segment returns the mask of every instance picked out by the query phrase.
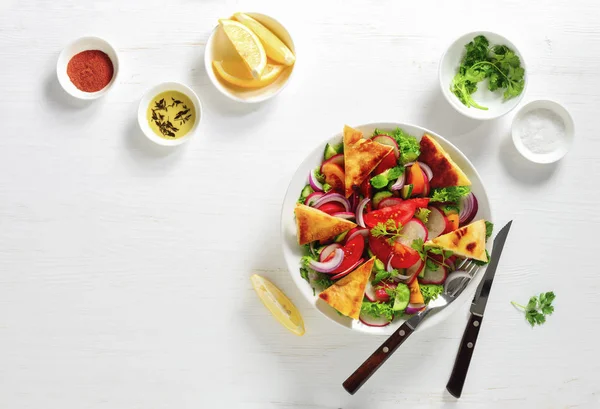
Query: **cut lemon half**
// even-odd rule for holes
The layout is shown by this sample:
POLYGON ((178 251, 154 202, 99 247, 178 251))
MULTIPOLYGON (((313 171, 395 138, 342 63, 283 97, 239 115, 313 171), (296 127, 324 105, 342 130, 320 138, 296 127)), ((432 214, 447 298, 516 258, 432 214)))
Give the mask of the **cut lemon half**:
POLYGON ((277 62, 284 65, 289 66, 293 65, 295 61, 295 56, 291 50, 271 31, 255 19, 243 13, 235 13, 234 18, 245 26, 252 30, 261 40, 268 57, 277 62))
POLYGON ((223 80, 233 85, 244 88, 256 88, 263 87, 270 84, 276 80, 283 70, 285 66, 279 65, 267 64, 260 79, 253 79, 245 66, 240 63, 220 61, 213 61, 213 66, 215 70, 223 80))
POLYGON ((301 336, 305 333, 304 323, 302 317, 293 303, 272 283, 268 280, 254 273, 250 278, 254 289, 263 303, 276 319, 289 330, 296 335, 301 336))
POLYGON ((261 76, 267 64, 267 58, 265 50, 260 40, 254 32, 239 22, 227 19, 221 19, 219 21, 225 33, 248 68, 254 78, 259 79, 261 76))

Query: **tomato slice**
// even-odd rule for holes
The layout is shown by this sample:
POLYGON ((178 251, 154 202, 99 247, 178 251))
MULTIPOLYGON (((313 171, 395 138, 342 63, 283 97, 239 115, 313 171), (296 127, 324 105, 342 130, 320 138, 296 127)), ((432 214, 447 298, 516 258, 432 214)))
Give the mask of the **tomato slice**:
POLYGON ((429 203, 429 198, 413 198, 415 199, 411 199, 404 201, 414 203, 415 207, 418 208, 427 208, 427 207, 429 203))
POLYGON ((319 206, 318 210, 320 210, 328 214, 333 215, 334 213, 345 212, 345 207, 338 203, 329 202, 331 203, 326 203, 320 206, 319 206))
POLYGON ((394 168, 397 164, 397 160, 394 151, 391 151, 388 155, 387 154, 375 169, 372 174, 374 175, 378 175, 389 169, 394 168))
POLYGON ((404 201, 403 203, 393 206, 366 213, 363 218, 366 225, 371 228, 375 227, 379 223, 384 223, 388 220, 392 219, 399 225, 404 225, 412 218, 417 208, 415 203, 411 201, 404 201))
POLYGON ((410 168, 409 175, 408 173, 407 183, 413 185, 412 196, 419 196, 423 194, 425 189, 425 182, 426 178, 418 162, 415 162, 410 168))
MULTIPOLYGON (((356 264, 361 257, 364 251, 365 241, 362 235, 357 235, 345 244, 343 248, 344 254, 344 258, 340 266, 330 274, 336 274, 345 271, 350 268, 355 264, 356 264)), ((329 257, 333 257, 333 253, 332 255, 329 257)))
POLYGON ((410 247, 404 245, 400 243, 395 243, 392 247, 384 237, 375 237, 371 235, 369 237, 369 247, 375 256, 386 264, 391 256, 393 256, 391 266, 396 269, 408 268, 412 266, 420 260, 420 256, 418 252, 410 247))

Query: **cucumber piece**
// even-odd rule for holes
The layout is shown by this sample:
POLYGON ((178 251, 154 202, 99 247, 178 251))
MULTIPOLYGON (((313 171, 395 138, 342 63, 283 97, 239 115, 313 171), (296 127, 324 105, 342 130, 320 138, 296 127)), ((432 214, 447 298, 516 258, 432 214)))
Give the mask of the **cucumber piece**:
POLYGON ((406 184, 401 190, 400 195, 403 199, 407 199, 410 198, 411 195, 413 190, 413 185, 411 184, 406 184))
POLYGON ((310 195, 310 194, 314 192, 314 191, 310 185, 306 185, 303 189, 301 193, 301 198, 305 198, 304 199, 310 195))
MULTIPOLYGON (((334 146, 328 143, 327 144, 325 148, 324 155, 325 160, 327 160, 336 155, 339 154, 340 146, 342 144, 334 146)), ((343 149, 343 144, 342 147, 343 149)))
POLYGON ((392 193, 388 191, 380 191, 382 192, 377 192, 373 197, 373 205, 376 209, 377 208, 382 200, 392 196, 392 193))
POLYGON ((392 309, 395 311, 403 311, 408 306, 410 298, 410 290, 406 284, 399 283, 396 289, 396 295, 392 309))
POLYGON ((346 237, 348 233, 348 231, 347 231, 338 235, 334 238, 334 242, 337 243, 343 242, 346 237))
POLYGON ((385 270, 385 266, 383 262, 380 260, 376 258, 374 264, 375 270, 382 271, 380 270, 385 270))

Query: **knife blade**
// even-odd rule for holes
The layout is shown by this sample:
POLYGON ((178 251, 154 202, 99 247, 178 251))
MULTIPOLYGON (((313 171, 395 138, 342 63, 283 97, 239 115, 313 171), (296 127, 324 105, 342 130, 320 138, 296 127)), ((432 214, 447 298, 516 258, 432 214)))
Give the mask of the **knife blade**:
POLYGON ((446 387, 449 393, 455 397, 460 398, 474 349, 493 282, 502 251, 512 224, 512 219, 499 232, 494 240, 490 261, 482 280, 477 289, 470 308, 471 314, 463 335, 452 372, 446 387))

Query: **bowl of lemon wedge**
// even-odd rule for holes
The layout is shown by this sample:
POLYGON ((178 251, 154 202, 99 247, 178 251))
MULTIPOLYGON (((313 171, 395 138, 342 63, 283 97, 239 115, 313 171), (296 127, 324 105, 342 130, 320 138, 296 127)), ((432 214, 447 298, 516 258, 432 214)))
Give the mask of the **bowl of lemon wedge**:
POLYGON ((275 96, 283 89, 290 79, 296 61, 294 44, 288 31, 275 19, 266 15, 257 13, 235 13, 230 19, 220 19, 218 25, 213 31, 208 41, 205 51, 205 64, 208 75, 214 86, 224 95, 239 102, 250 103, 263 102, 275 96))

